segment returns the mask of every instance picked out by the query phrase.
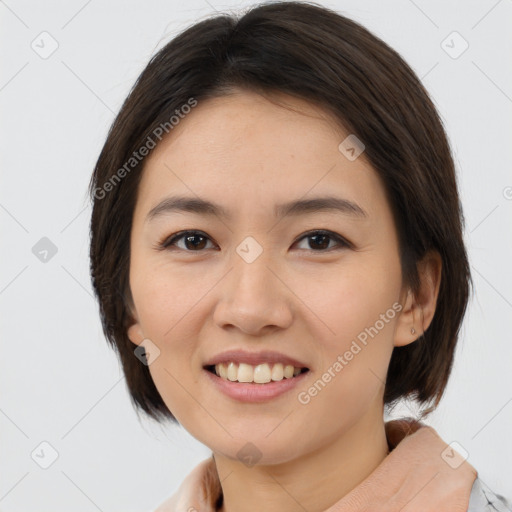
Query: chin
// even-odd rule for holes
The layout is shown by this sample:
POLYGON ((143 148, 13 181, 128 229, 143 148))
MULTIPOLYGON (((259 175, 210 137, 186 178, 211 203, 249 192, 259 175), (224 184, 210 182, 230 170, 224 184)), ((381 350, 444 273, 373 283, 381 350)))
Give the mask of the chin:
POLYGON ((243 439, 237 438, 232 438, 228 441, 223 443, 205 443, 214 453, 232 460, 240 462, 249 467, 255 466, 283 464, 294 460, 302 455, 296 451, 297 447, 297 442, 291 442, 288 435, 286 441, 276 438, 271 440, 264 434, 257 434, 251 435, 249 431, 243 439))

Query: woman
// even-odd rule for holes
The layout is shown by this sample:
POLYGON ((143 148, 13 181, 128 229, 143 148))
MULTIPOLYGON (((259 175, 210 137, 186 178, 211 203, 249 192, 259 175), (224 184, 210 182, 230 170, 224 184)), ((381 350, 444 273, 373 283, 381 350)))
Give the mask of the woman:
MULTIPOLYGON (((410 396, 432 409, 439 403, 449 377, 457 337, 469 296, 470 272, 462 236, 462 217, 450 150, 438 114, 419 80, 399 55, 361 26, 325 8, 300 2, 276 3, 254 7, 239 20, 224 15, 197 23, 160 50, 142 73, 113 124, 92 176, 91 271, 105 333, 119 353, 134 405, 156 419, 177 422, 213 452, 186 480, 177 494, 158 510, 282 511, 303 509, 311 511, 400 510, 475 510, 484 493, 473 469, 429 429, 421 429, 396 446, 383 420, 384 406, 410 396)), ((505 502, 486 491, 490 503, 505 510, 505 502)))

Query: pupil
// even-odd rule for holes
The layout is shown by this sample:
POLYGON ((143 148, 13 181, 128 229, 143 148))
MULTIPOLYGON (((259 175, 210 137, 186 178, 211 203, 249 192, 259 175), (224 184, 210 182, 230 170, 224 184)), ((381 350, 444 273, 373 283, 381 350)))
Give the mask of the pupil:
MULTIPOLYGON (((324 243, 320 243, 321 247, 319 248, 324 248, 328 247, 328 240, 329 236, 328 235, 320 234, 316 234, 318 235, 314 235, 310 238, 315 239, 322 238, 324 243)), ((310 246, 311 248, 311 244, 310 242, 310 246)), ((313 246, 312 248, 314 248, 313 246)))
POLYGON ((190 248, 190 246, 188 245, 190 242, 194 249, 202 248, 201 243, 202 242, 196 243, 191 242, 194 238, 198 238, 202 239, 204 245, 204 237, 200 235, 190 235, 185 238, 186 242, 187 248, 190 248))

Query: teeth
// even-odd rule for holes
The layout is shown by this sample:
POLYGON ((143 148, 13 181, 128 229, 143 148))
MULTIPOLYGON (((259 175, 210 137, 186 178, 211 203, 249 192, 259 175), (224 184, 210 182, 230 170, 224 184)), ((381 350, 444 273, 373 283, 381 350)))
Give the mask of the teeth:
POLYGON ((284 372, 283 365, 281 364, 274 364, 272 370, 271 377, 273 381, 278 381, 282 380, 284 376, 284 372))
POLYGON ((227 365, 223 363, 215 365, 215 372, 220 377, 228 380, 248 383, 252 382, 261 384, 273 381, 279 381, 285 378, 291 378, 301 373, 301 368, 294 367, 293 365, 284 365, 280 363, 273 364, 272 367, 267 363, 260 364, 255 366, 244 363, 238 364, 230 361, 227 365))
POLYGON ((236 364, 232 362, 228 364, 227 373, 227 379, 231 381, 235 381, 237 380, 238 368, 236 364))

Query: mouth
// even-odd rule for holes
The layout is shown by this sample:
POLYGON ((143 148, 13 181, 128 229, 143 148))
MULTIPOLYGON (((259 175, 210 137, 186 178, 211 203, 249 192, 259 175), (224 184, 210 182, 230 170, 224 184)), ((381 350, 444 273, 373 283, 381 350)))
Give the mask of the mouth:
POLYGON ((229 398, 238 402, 251 403, 255 404, 268 402, 281 396, 289 396, 290 391, 298 386, 303 385, 305 381, 309 377, 310 369, 306 367, 296 367, 279 363, 270 364, 266 363, 253 366, 243 363, 238 364, 230 362, 213 365, 204 365, 203 370, 208 382, 218 391, 229 398))

